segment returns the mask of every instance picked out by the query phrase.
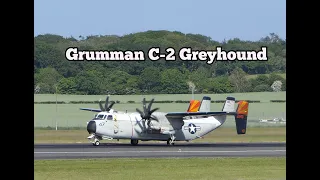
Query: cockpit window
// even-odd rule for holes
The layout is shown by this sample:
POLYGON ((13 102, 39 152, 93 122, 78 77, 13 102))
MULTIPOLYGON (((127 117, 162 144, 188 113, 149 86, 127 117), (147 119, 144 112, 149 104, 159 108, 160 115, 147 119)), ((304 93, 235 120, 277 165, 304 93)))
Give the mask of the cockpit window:
POLYGON ((94 120, 104 120, 106 116, 102 114, 98 114, 100 115, 95 116, 94 120))
POLYGON ((112 115, 108 115, 107 118, 107 120, 112 120, 113 119, 112 115))

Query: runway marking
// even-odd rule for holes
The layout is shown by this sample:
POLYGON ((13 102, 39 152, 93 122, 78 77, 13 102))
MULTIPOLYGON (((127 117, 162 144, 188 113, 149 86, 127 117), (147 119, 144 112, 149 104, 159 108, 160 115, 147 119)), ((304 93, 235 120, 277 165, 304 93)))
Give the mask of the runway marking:
POLYGON ((119 153, 157 153, 182 153, 180 152, 189 153, 238 153, 245 153, 264 152, 286 152, 286 150, 251 150, 233 151, 181 151, 183 150, 179 151, 179 150, 177 151, 114 151, 96 152, 34 152, 34 154, 100 154, 119 153))

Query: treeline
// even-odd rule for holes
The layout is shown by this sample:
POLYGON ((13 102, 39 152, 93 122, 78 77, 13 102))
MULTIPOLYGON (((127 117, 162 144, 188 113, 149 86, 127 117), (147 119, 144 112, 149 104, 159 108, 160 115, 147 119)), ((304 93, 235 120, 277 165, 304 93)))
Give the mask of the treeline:
POLYGON ((251 92, 274 91, 271 87, 276 80, 281 82, 279 91, 286 91, 286 80, 277 74, 286 72, 286 41, 272 33, 256 42, 248 41, 244 41, 236 38, 231 40, 220 42, 215 41, 208 37, 197 34, 184 34, 180 32, 158 31, 148 31, 122 36, 97 36, 79 37, 79 40, 73 37, 65 38, 61 36, 52 34, 40 35, 34 38, 35 42, 34 69, 34 81, 35 93, 55 93, 56 91, 63 94, 85 94, 89 95, 104 94, 181 94, 190 93, 191 89, 194 89, 194 93, 220 93, 251 92), (268 61, 259 62, 249 61, 216 62, 210 65, 203 61, 181 61, 179 60, 167 62, 165 60, 151 61, 148 59, 144 62, 123 62, 101 61, 90 62, 88 61, 68 61, 65 57, 65 50, 69 47, 77 47, 81 50, 142 50, 146 52, 152 47, 159 47, 163 50, 168 47, 179 49, 183 47, 190 47, 196 50, 214 50, 218 45, 225 50, 258 50, 263 46, 268 46, 268 61), (254 78, 247 79, 245 75, 251 75, 253 74, 261 74, 254 78))

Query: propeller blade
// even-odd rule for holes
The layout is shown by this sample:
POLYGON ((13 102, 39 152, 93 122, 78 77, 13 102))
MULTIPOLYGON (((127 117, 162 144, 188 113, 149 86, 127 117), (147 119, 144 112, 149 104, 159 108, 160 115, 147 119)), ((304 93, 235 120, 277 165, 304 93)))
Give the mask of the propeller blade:
POLYGON ((148 110, 147 108, 148 112, 150 112, 151 107, 154 101, 154 97, 150 102, 148 106, 148 110))
POLYGON ((109 95, 108 97, 107 95, 105 105, 105 110, 109 109, 108 108, 109 95))
POLYGON ((105 111, 105 110, 102 105, 101 101, 99 101, 99 104, 101 111, 105 111))
POLYGON ((147 111, 146 110, 146 101, 144 97, 143 100, 143 108, 145 115, 147 111))
POLYGON ((110 110, 113 106, 115 103, 115 101, 111 101, 110 106, 109 104, 108 110, 110 110))
POLYGON ((147 128, 146 127, 145 121, 143 121, 143 131, 146 131, 147 128))
POLYGON ((151 114, 150 119, 158 121, 158 118, 156 116, 152 115, 151 114))
POLYGON ((139 127, 143 130, 144 130, 143 127, 140 122, 141 122, 143 121, 138 121, 136 118, 136 125, 137 123, 139 127))
POLYGON ((150 119, 154 120, 158 122, 160 121, 154 116, 151 116, 150 119))
POLYGON ((149 120, 148 119, 147 126, 150 127, 150 125, 151 121, 149 120))
POLYGON ((152 110, 151 109, 150 114, 151 114, 159 109, 160 108, 156 108, 152 110))
POLYGON ((136 107, 136 111, 139 112, 140 116, 141 114, 142 119, 145 119, 143 118, 144 114, 142 111, 137 108, 136 107))

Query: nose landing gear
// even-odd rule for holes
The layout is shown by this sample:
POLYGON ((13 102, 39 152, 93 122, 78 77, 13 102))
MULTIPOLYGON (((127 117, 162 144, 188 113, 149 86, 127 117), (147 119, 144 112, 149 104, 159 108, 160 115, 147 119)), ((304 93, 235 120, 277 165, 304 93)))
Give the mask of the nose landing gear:
POLYGON ((95 139, 95 141, 93 143, 94 146, 99 146, 100 145, 100 141, 95 139))
POLYGON ((95 146, 99 146, 100 144, 100 140, 102 140, 102 138, 98 136, 97 136, 94 134, 90 135, 88 138, 89 140, 94 139, 93 141, 89 141, 95 146))

